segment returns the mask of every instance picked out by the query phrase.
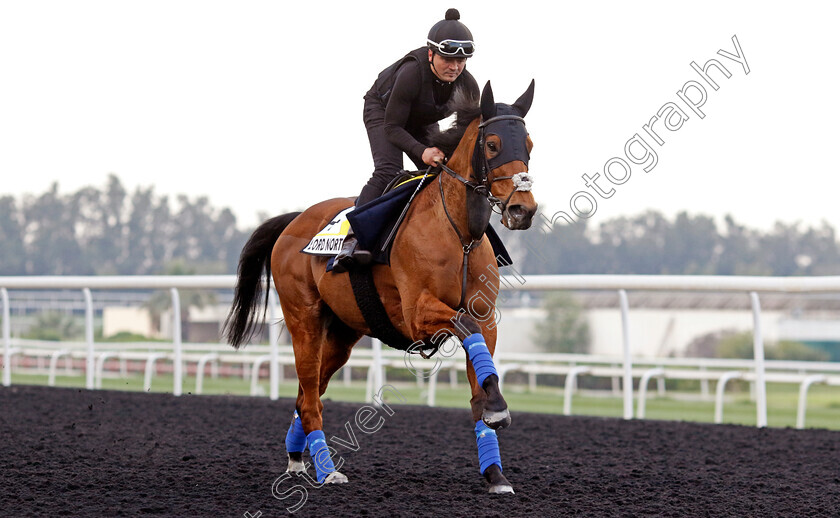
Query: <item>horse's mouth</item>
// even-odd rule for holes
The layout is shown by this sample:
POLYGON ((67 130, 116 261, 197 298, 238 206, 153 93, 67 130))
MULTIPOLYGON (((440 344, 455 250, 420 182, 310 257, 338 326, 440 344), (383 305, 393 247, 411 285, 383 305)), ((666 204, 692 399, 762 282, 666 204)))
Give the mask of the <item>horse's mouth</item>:
POLYGON ((536 206, 532 208, 527 208, 523 205, 511 205, 502 213, 502 223, 508 228, 512 230, 523 230, 527 229, 531 226, 533 217, 536 212, 536 206))

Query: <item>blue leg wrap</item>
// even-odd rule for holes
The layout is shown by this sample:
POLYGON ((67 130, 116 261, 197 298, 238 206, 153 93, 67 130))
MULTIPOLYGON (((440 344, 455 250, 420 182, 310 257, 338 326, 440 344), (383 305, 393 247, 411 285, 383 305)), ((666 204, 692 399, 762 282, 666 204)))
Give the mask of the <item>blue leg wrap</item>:
POLYGON ((317 480, 319 483, 323 483, 327 476, 336 470, 322 430, 316 430, 305 436, 308 444, 311 458, 316 470, 317 480))
POLYGON ((463 345, 472 364, 476 374, 479 386, 482 386, 484 381, 489 375, 494 374, 498 376, 493 360, 482 335, 478 333, 474 333, 468 337, 463 341, 463 345))
POLYGON ((302 426, 302 423, 297 411, 294 412, 294 420, 290 426, 286 436, 286 452, 303 452, 306 448, 306 435, 302 426))
POLYGON ((499 445, 497 435, 495 431, 487 426, 481 419, 475 424, 475 430, 479 461, 480 465, 480 473, 483 475, 486 469, 492 465, 497 464, 501 470, 502 466, 499 445))

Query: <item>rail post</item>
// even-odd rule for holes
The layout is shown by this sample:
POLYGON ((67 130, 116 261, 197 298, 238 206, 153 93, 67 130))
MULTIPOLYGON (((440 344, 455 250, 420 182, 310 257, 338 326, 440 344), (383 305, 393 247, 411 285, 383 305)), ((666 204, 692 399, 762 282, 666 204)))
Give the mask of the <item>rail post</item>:
POLYGON ((173 319, 173 342, 174 352, 173 373, 174 377, 173 386, 173 396, 180 396, 182 393, 182 372, 183 368, 182 357, 182 339, 180 299, 178 289, 174 287, 170 289, 172 299, 173 319))
POLYGON ((383 379, 382 343, 379 339, 373 338, 371 346, 372 347, 373 363, 374 372, 373 375, 373 394, 378 393, 384 384, 383 379))
POLYGON ((758 294, 754 291, 750 293, 754 325, 754 356, 756 379, 755 385, 756 397, 757 427, 767 427, 766 389, 764 345, 760 317, 760 304, 758 294))
POLYGON ((195 392, 199 395, 201 395, 203 390, 203 383, 204 373, 205 367, 208 361, 218 361, 218 353, 209 353, 200 357, 197 364, 195 392))
MULTIPOLYGON (((48 386, 55 386, 55 381, 58 361, 61 356, 68 355, 72 361, 71 351, 68 349, 57 349, 51 354, 50 361, 48 379, 48 386)), ((65 365, 68 363, 65 361, 65 365)))
POLYGON ((436 406, 436 394, 438 375, 441 369, 435 369, 431 375, 428 380, 427 389, 427 406, 432 407, 436 406))
POLYGON ((734 371, 723 373, 718 380, 716 388, 714 423, 721 424, 723 417, 723 407, 725 387, 728 382, 733 379, 739 379, 743 376, 740 372, 734 371))
POLYGON ((811 385, 815 383, 822 383, 826 380, 824 375, 817 374, 806 377, 800 385, 799 397, 796 426, 797 429, 803 429, 805 425, 805 419, 807 403, 807 394, 811 385))
POLYGON ((640 380, 637 409, 637 416, 640 420, 645 418, 647 392, 647 388, 649 381, 652 377, 657 377, 658 380, 663 380, 664 369, 660 367, 650 369, 644 372, 640 380))
POLYGON ((86 388, 92 391, 95 387, 95 360, 93 319, 93 308, 91 290, 87 287, 83 289, 83 294, 85 302, 85 332, 87 348, 86 369, 86 388))
POLYGON ((572 411, 572 402, 573 392, 575 391, 577 376, 580 374, 584 374, 589 372, 591 368, 587 366, 575 366, 570 369, 566 376, 565 385, 563 415, 570 416, 572 411))
POLYGON ((620 289, 619 294, 621 313, 622 327, 624 367, 623 384, 623 418, 628 420, 633 418, 633 394, 632 371, 632 362, 629 331, 629 305, 626 290, 620 289))
POLYGON ((6 288, 0 288, 0 298, 2 298, 2 316, 3 320, 2 331, 4 346, 3 382, 3 386, 7 387, 11 385, 11 349, 10 326, 10 310, 8 293, 6 288))

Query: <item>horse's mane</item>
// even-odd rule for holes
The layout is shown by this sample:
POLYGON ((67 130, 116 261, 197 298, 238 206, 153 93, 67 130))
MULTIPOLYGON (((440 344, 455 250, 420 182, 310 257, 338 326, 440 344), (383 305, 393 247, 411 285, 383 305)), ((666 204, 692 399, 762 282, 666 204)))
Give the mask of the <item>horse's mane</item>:
POLYGON ((447 104, 447 112, 457 114, 453 125, 442 132, 437 124, 429 125, 427 137, 431 145, 442 150, 446 156, 450 156, 455 150, 470 124, 481 115, 480 98, 476 93, 471 93, 465 88, 459 86, 453 93, 452 97, 447 104))

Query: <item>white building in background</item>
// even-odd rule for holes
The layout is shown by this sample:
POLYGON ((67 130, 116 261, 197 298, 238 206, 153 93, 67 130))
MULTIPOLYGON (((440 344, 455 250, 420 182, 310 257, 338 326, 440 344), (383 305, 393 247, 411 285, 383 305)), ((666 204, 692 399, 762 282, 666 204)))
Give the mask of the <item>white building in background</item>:
MULTIPOLYGON (((630 298, 629 326, 631 346, 634 355, 649 357, 683 356, 690 343, 700 336, 721 331, 747 332, 753 330, 753 318, 749 298, 731 294, 665 293, 631 293, 630 298)), ((809 343, 838 344, 835 356, 840 354, 840 298, 821 298, 807 295, 795 296, 764 294, 760 297, 762 307, 761 320, 763 335, 766 341, 793 340, 809 343)), ((621 318, 617 294, 605 292, 579 292, 574 295, 584 309, 583 313, 590 327, 591 337, 590 353, 601 355, 620 355, 622 350, 622 335, 621 318)), ((546 311, 540 308, 503 308, 499 310, 498 345, 503 351, 520 352, 544 352, 534 340, 536 325, 546 317, 546 311)))
MULTIPOLYGON (((739 332, 753 330, 753 315, 747 311, 701 309, 684 309, 674 310, 647 308, 629 311, 630 344, 634 355, 649 357, 683 356, 689 344, 699 336, 719 331, 728 330, 739 332)), ((592 336, 591 354, 618 355, 622 350, 622 342, 620 314, 618 310, 594 309, 587 312, 592 336)), ((784 315, 777 311, 762 311, 762 328, 765 341, 778 341, 779 321, 784 315)))
MULTIPOLYGON (((749 311, 709 310, 640 308, 629 310, 629 325, 631 345, 634 355, 647 357, 682 356, 691 341, 699 336, 720 330, 748 331, 752 330, 752 316, 749 311)), ((534 340, 535 328, 546 316, 545 310, 538 308, 503 308, 500 312, 498 347, 511 352, 545 352, 534 340)), ((622 326, 619 308, 591 308, 582 313, 589 325, 591 336, 590 353, 598 355, 622 355, 622 326)), ((783 315, 779 312, 761 312, 765 339, 772 341, 778 340, 778 323, 783 315)))
POLYGON ((102 317, 103 329, 103 336, 109 337, 117 334, 121 332, 126 332, 154 338, 158 338, 158 332, 154 329, 151 315, 148 309, 141 307, 109 306, 103 309, 102 317))
MULTIPOLYGON (((121 332, 130 332, 153 338, 172 339, 174 326, 172 310, 168 309, 161 313, 158 329, 148 309, 134 306, 110 306, 103 308, 102 315, 103 336, 112 336, 121 332)), ((207 343, 213 343, 224 342, 221 335, 224 322, 230 310, 230 306, 226 304, 205 305, 203 308, 191 307, 186 310, 187 318, 181 322, 183 337, 186 342, 207 343)), ((255 337, 252 341, 258 342, 267 340, 268 332, 265 320, 260 319, 255 337)), ((281 340, 288 340, 288 336, 281 333, 281 340)), ((266 321, 270 316, 266 315, 266 321)))

